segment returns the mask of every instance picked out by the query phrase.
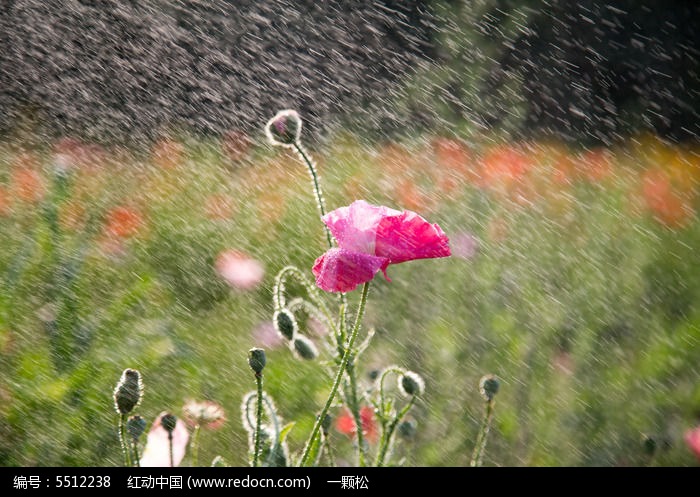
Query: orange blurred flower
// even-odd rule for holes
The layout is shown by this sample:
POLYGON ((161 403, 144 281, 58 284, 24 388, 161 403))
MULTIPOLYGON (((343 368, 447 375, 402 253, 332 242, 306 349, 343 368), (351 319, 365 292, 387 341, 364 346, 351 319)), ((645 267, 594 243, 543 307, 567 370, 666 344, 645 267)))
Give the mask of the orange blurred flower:
POLYGON ((27 152, 22 152, 15 157, 11 165, 11 171, 9 181, 9 192, 11 198, 30 203, 35 203, 39 201, 44 197, 46 188, 44 183, 44 179, 40 173, 40 163, 38 158, 35 154, 27 152))
POLYGON ((205 199, 205 213, 207 218, 214 220, 223 220, 230 219, 233 215, 235 208, 233 199, 229 196, 224 194, 212 194, 205 199))
POLYGON ((437 187, 442 191, 450 193, 462 186, 465 181, 471 184, 477 184, 479 180, 479 172, 473 162, 471 151, 466 144, 458 140, 441 137, 436 137, 431 144, 436 164, 433 173, 437 187))
POLYGON ((176 168, 183 162, 185 149, 183 144, 175 140, 168 138, 162 138, 153 145, 151 152, 151 159, 154 164, 160 168, 168 170, 176 168))
POLYGON ((518 147, 510 145, 501 145, 489 149, 481 159, 481 173, 480 182, 482 186, 499 190, 509 191, 522 181, 529 170, 531 166, 530 160, 523 150, 518 147))
POLYGON ((647 207, 658 221, 669 227, 676 228, 685 224, 690 218, 694 216, 693 201, 694 196, 691 191, 684 191, 674 185, 669 174, 664 170, 656 168, 646 171, 642 178, 642 194, 647 207))
POLYGON ((111 209, 107 212, 105 226, 105 231, 107 235, 118 238, 128 238, 134 236, 139 230, 143 223, 142 216, 135 210, 126 206, 118 206, 111 209))

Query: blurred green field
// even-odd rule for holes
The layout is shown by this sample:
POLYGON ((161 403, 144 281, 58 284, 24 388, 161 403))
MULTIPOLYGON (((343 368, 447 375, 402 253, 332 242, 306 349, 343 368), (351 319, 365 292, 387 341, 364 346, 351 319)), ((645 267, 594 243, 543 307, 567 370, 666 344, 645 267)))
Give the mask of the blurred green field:
MULTIPOLYGON (((700 241, 699 203, 700 147, 668 144, 644 135, 607 150, 578 150, 555 143, 467 143, 440 137, 425 137, 410 143, 369 144, 352 135, 338 134, 313 150, 330 210, 358 199, 416 212, 441 226, 452 240, 452 258, 409 262, 389 268, 391 284, 378 275, 371 286, 364 331, 373 326, 377 333, 358 368, 368 388, 372 372, 395 363, 423 375, 427 394, 410 413, 418 427, 414 437, 398 441, 392 463, 413 466, 468 466, 484 408, 478 389, 479 377, 492 372, 502 380, 484 463, 490 466, 687 466, 699 463, 683 440, 684 432, 700 423, 700 241)), ((248 465, 247 436, 241 422, 240 399, 256 386, 245 356, 253 345, 267 350, 265 386, 286 421, 296 421, 288 439, 291 451, 300 451, 331 384, 321 361, 301 361, 260 331, 272 316, 272 285, 277 271, 291 263, 307 271, 326 247, 307 172, 292 154, 234 134, 223 140, 170 137, 147 151, 111 149, 69 140, 32 147, 14 140, 0 145, 0 466, 97 466, 122 464, 111 390, 127 366, 142 371, 146 396, 136 412, 150 421, 166 409, 180 416, 187 399, 216 401, 226 409, 227 421, 219 430, 202 432, 199 463, 207 466, 217 454, 234 466, 248 465), (251 289, 233 289, 216 272, 217 255, 226 250, 238 250, 261 262, 266 272, 260 285, 251 289)), ((352 464, 349 437, 335 430, 330 434, 340 463, 352 464)), ((350 304, 356 306, 359 295, 349 294, 350 304)))

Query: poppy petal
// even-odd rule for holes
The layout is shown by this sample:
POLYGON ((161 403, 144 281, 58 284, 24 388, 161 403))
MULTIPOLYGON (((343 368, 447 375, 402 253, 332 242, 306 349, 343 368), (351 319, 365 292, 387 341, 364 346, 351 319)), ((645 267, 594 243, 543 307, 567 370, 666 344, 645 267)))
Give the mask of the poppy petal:
POLYGON ((379 223, 376 230, 375 255, 389 259, 391 264, 395 264, 416 259, 435 258, 446 257, 451 255, 448 238, 438 225, 430 223, 413 211, 405 211, 397 215, 384 217, 379 223))
POLYGON ((329 250, 315 261, 313 269, 317 285, 326 292, 348 292, 354 290, 358 285, 372 280, 380 269, 384 270, 389 263, 388 259, 341 248, 334 248, 329 250))

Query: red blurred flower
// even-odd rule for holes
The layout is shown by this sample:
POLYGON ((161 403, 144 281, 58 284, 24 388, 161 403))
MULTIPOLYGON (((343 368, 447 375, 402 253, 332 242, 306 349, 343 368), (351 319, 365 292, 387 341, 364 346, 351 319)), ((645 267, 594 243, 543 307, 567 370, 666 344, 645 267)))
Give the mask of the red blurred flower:
POLYGON ((686 432, 684 437, 687 444, 690 449, 691 449, 698 459, 700 459, 700 426, 690 429, 686 432))
POLYGON ((338 248, 332 248, 316 260, 313 269, 317 285, 322 289, 329 292, 347 292, 356 288, 359 284, 372 280, 378 271, 382 270, 387 278, 386 271, 389 265, 419 259, 445 257, 451 255, 448 238, 437 224, 431 224, 413 211, 402 212, 381 206, 375 206, 361 200, 331 212, 322 218, 338 243, 338 248))
MULTIPOLYGON (((368 442, 373 443, 377 441, 379 434, 379 427, 374 415, 374 410, 368 406, 363 406, 360 410, 360 418, 364 437, 368 442)), ((354 438, 356 435, 356 427, 354 419, 351 412, 346 409, 336 420, 336 430, 346 436, 354 438)))
POLYGON ((142 216, 135 210, 125 206, 118 206, 108 211, 106 216, 105 229, 106 234, 112 237, 121 238, 128 238, 134 236, 138 231, 142 224, 142 216))

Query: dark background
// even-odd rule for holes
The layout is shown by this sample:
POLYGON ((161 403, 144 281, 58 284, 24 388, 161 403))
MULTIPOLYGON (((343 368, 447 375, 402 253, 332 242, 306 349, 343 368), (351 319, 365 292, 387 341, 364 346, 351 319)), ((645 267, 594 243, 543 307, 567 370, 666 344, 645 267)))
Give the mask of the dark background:
POLYGON ((422 131, 505 130, 516 136, 553 136, 577 143, 609 142, 646 129, 679 141, 699 136, 700 80, 700 3, 692 1, 619 1, 615 2, 554 0, 546 2, 490 0, 473 1, 295 1, 156 0, 152 1, 0 0, 0 132, 7 134, 26 126, 48 139, 68 134, 108 142, 153 138, 172 129, 215 135, 231 129, 254 131, 277 110, 290 106, 301 111, 311 132, 319 135, 340 123, 375 137, 422 131))

